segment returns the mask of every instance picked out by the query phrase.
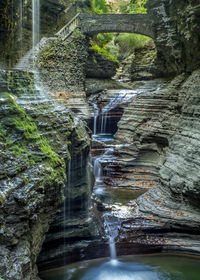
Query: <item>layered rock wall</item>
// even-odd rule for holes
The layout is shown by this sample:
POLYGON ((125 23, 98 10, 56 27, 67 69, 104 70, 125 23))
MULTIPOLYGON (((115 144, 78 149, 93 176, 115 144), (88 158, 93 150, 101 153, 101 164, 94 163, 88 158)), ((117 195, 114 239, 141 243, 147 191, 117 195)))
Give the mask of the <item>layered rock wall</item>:
POLYGON ((55 103, 47 94, 36 89, 34 81, 33 73, 19 71, 9 72, 3 71, 1 74, 0 112, 1 110, 0 135, 1 156, 0 171, 0 221, 1 225, 0 236, 0 257, 1 261, 0 270, 0 276, 8 280, 19 279, 37 279, 37 271, 36 260, 44 240, 45 234, 49 228, 49 224, 61 204, 63 200, 63 190, 66 183, 67 164, 70 160, 70 150, 72 146, 78 147, 79 152, 88 153, 88 147, 89 143, 88 136, 85 130, 85 124, 79 120, 63 105, 55 103))
POLYGON ((200 55, 199 46, 200 40, 199 36, 200 32, 200 16, 199 18, 200 10, 199 1, 190 0, 190 1, 183 0, 179 1, 173 0, 174 1, 164 0, 160 1, 156 0, 148 1, 147 5, 149 17, 153 18, 156 35, 154 38, 158 53, 157 58, 157 68, 158 74, 167 75, 180 73, 184 71, 190 72, 199 67, 200 55))
POLYGON ((86 77, 89 78, 106 79, 110 79, 115 76, 117 67, 118 67, 118 63, 114 61, 110 60, 99 54, 95 51, 91 49, 89 49, 88 52, 88 57, 85 68, 86 72, 86 77))
POLYGON ((165 88, 153 92, 143 96, 138 97, 133 104, 129 105, 119 123, 119 130, 116 136, 118 143, 126 143, 125 149, 119 149, 119 167, 125 178, 121 183, 121 187, 131 186, 133 188, 151 188, 148 192, 137 199, 136 202, 130 202, 129 206, 132 212, 132 217, 123 222, 119 237, 119 250, 123 250, 123 243, 131 242, 137 248, 138 244, 145 246, 155 246, 160 250, 171 250, 199 254, 199 231, 200 227, 199 210, 199 137, 198 132, 199 120, 198 116, 199 104, 199 80, 200 70, 196 70, 191 75, 183 74, 177 77, 167 84, 165 88))
POLYGON ((46 89, 47 92, 60 102, 65 102, 69 108, 71 108, 75 113, 79 114, 85 118, 90 117, 90 109, 86 101, 85 88, 85 79, 86 75, 85 71, 87 58, 88 54, 87 49, 88 45, 85 37, 79 30, 75 30, 73 34, 69 39, 64 41, 58 38, 48 39, 38 54, 37 61, 38 69, 40 72, 40 80, 42 87, 46 89))

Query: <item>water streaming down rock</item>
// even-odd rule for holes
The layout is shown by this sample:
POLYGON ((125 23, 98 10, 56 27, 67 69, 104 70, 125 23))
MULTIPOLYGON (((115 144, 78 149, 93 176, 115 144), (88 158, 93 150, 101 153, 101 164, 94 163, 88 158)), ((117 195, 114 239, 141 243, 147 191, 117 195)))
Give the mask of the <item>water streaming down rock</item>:
MULTIPOLYGON (((101 114, 100 133, 102 134, 106 134, 108 129, 107 128, 109 123, 108 123, 111 117, 111 111, 121 104, 128 102, 138 94, 140 92, 133 90, 109 90, 107 93, 109 97, 109 101, 108 104, 101 109, 101 114)), ((95 118, 94 122, 95 121, 96 123, 97 116, 96 118, 96 114, 94 114, 95 118)), ((99 115, 99 110, 98 113, 99 115)))
POLYGON ((70 218, 71 214, 71 160, 69 160, 67 170, 67 199, 65 199, 65 203, 67 203, 67 207, 65 208, 64 219, 64 224, 66 220, 66 216, 68 218, 70 218))
POLYGON ((117 255, 116 250, 115 239, 118 235, 118 230, 119 232, 120 226, 121 224, 119 219, 110 215, 111 214, 106 213, 105 215, 104 213, 104 224, 105 232, 108 238, 109 243, 110 255, 111 260, 112 264, 117 264, 117 255))
POLYGON ((113 155, 114 149, 113 147, 106 147, 104 153, 100 155, 95 157, 93 161, 94 161, 94 173, 95 181, 94 188, 94 192, 97 197, 102 198, 106 196, 106 192, 104 186, 104 182, 103 169, 102 164, 108 162, 114 161, 117 158, 113 155))
MULTIPOLYGON (((40 0, 32 0, 32 46, 30 50, 22 57, 22 54, 18 63, 16 64, 15 69, 26 70, 33 70, 34 68, 34 61, 35 55, 39 50, 46 42, 47 38, 42 38, 40 41, 40 0)), ((21 51, 21 55, 23 52, 23 0, 20 0, 20 37, 21 51)))
POLYGON ((99 109, 97 104, 95 103, 93 103, 94 113, 94 122, 93 131, 93 135, 96 135, 97 133, 97 119, 99 115, 99 109))
POLYGON ((40 0, 32 0, 32 42, 34 48, 39 42, 40 38, 40 0))
POLYGON ((19 32, 20 48, 20 57, 22 57, 23 51, 23 0, 20 0, 20 8, 19 6, 20 16, 19 28, 19 32))

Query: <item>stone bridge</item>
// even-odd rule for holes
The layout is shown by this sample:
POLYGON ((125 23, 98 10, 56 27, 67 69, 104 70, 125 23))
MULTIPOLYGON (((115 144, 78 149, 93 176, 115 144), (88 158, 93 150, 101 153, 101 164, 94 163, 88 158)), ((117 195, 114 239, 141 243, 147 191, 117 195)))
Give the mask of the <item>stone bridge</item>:
POLYGON ((134 33, 138 34, 145 35, 154 39, 155 37, 154 22, 150 18, 148 14, 77 14, 74 18, 61 29, 56 35, 61 37, 64 41, 72 33, 75 28, 79 28, 84 34, 89 35, 93 35, 93 34, 114 32, 121 33, 121 32, 126 33, 134 33))

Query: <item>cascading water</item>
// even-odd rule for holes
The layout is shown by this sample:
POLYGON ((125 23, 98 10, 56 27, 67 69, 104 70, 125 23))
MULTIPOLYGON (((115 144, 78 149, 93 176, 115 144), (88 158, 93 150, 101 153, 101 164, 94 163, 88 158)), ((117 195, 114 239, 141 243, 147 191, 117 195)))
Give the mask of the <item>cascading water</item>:
POLYGON ((19 12, 20 16, 19 30, 20 46, 20 57, 22 57, 23 51, 23 0, 20 0, 20 5, 19 9, 20 13, 19 12))
MULTIPOLYGON (((66 218, 70 218, 71 214, 71 160, 69 160, 67 170, 67 187, 66 185, 67 189, 67 207, 65 207, 64 212, 65 210, 64 217, 64 224, 66 219, 66 218)), ((66 198, 65 200, 65 205, 66 203, 66 198)))
MULTIPOLYGON (((28 70, 34 68, 34 55, 37 50, 41 46, 46 43, 44 42, 48 39, 44 38, 40 41, 40 0, 32 0, 32 46, 30 50, 22 57, 22 55, 19 61, 15 67, 15 69, 28 70)), ((21 52, 23 53, 23 4, 23 0, 20 0, 20 15, 21 21, 20 25, 21 25, 20 29, 21 29, 20 33, 21 39, 21 52)))
POLYGON ((111 147, 109 147, 105 149, 104 153, 98 156, 94 157, 93 162, 94 160, 94 175, 95 179, 94 190, 95 195, 99 196, 100 197, 105 195, 106 194, 104 188, 103 181, 104 177, 103 176, 103 172, 102 163, 105 162, 110 162, 114 160, 115 160, 115 156, 113 154, 114 149, 111 147))
MULTIPOLYGON (((114 90, 110 90, 109 92, 108 90, 108 94, 111 94, 111 97, 109 99, 109 103, 101 109, 101 114, 100 133, 102 134, 106 134, 107 132, 107 125, 109 121, 110 117, 110 114, 111 110, 115 109, 119 104, 122 104, 128 102, 133 98, 136 96, 137 91, 133 90, 117 90, 119 91, 114 90)), ((96 107, 98 108, 97 104, 93 104, 93 106, 95 109, 94 115, 94 119, 95 127, 97 126, 97 118, 99 115, 99 110, 97 111, 96 107)), ((97 135, 96 130, 94 131, 94 135, 97 135)))
POLYGON ((95 103, 93 103, 94 113, 94 121, 93 134, 96 135, 97 133, 97 119, 99 115, 99 109, 97 104, 95 103))
POLYGON ((32 0, 32 44, 33 48, 39 43, 40 37, 40 0, 32 0))
POLYGON ((118 235, 118 231, 120 227, 120 223, 121 224, 119 219, 111 216, 112 215, 106 214, 104 216, 104 224, 105 232, 108 238, 109 242, 110 256, 112 264, 117 264, 117 257, 116 248, 115 239, 118 235))

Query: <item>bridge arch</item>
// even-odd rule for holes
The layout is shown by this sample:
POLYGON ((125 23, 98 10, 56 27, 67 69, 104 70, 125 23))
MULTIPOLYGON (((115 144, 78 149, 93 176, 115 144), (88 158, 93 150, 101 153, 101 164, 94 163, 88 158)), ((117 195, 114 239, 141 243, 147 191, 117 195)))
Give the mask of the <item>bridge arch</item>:
POLYGON ((91 14, 93 15, 87 14, 79 14, 79 27, 83 33, 88 35, 92 35, 100 33, 110 33, 108 32, 115 33, 113 32, 122 33, 134 33, 144 35, 152 38, 153 40, 155 37, 155 33, 154 29, 153 22, 149 17, 149 15, 145 14, 91 14))

